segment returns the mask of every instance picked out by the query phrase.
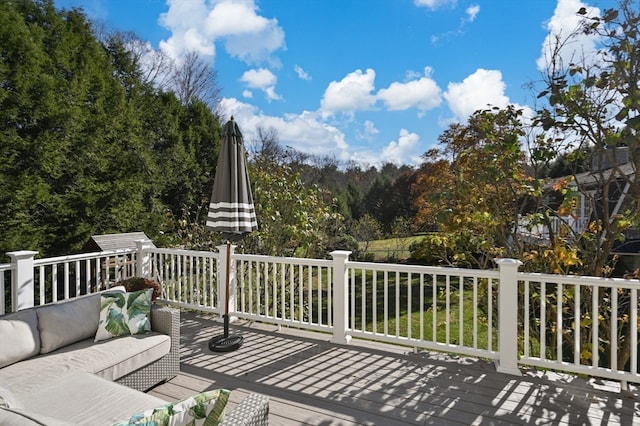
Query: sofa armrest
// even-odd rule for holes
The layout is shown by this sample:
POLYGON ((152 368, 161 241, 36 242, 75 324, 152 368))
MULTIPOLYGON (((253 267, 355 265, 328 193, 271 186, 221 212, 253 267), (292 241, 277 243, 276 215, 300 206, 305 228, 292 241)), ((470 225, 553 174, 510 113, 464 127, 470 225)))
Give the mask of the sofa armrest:
POLYGON ((180 328, 180 310, 165 306, 153 305, 151 311, 151 326, 153 331, 156 331, 170 336, 172 341, 172 350, 174 342, 176 343, 176 347, 179 348, 180 328))
POLYGON ((226 415, 225 416, 221 426, 268 426, 269 406, 269 399, 267 396, 255 393, 251 393, 236 406, 233 411, 226 415))
POLYGON ((160 359, 126 376, 124 376, 116 380, 117 382, 138 390, 144 391, 163 381, 169 380, 177 375, 180 369, 180 310, 164 306, 153 305, 151 311, 151 324, 152 330, 170 336, 171 345, 169 353, 164 356, 160 359))

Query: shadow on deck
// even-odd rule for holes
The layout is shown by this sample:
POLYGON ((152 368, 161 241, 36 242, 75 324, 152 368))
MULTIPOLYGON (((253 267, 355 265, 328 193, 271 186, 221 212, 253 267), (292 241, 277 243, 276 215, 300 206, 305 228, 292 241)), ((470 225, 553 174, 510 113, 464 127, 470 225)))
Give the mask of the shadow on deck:
POLYGON ((230 332, 244 335, 244 344, 239 350, 226 353, 213 353, 208 348, 208 339, 222 333, 222 326, 216 317, 206 314, 183 311, 181 323, 181 375, 153 389, 150 393, 167 400, 176 400, 201 391, 223 387, 233 390, 230 405, 235 405, 251 391, 270 396, 270 425, 379 425, 434 424, 440 425, 503 424, 640 425, 640 399, 637 386, 631 385, 631 392, 620 392, 618 383, 577 377, 573 375, 526 370, 521 378, 497 373, 492 362, 466 357, 423 351, 416 353, 409 348, 356 340, 347 345, 337 345, 329 342, 329 335, 248 322, 232 324, 230 332))

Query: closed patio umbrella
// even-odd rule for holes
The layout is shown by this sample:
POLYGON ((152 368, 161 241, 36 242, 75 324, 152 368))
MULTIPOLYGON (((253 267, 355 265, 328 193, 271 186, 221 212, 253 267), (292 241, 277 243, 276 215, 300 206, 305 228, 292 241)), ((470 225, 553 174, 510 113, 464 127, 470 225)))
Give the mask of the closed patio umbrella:
POLYGON ((226 239, 227 247, 227 255, 226 264, 227 270, 225 287, 226 297, 226 302, 224 318, 224 335, 213 337, 209 342, 209 348, 214 351, 223 352, 234 350, 241 346, 243 339, 241 335, 229 335, 229 294, 230 248, 231 240, 239 238, 243 234, 257 229, 257 222, 248 173, 242 135, 238 126, 233 117, 224 126, 224 135, 216 169, 212 195, 207 216, 206 228, 212 231, 221 232, 226 239))

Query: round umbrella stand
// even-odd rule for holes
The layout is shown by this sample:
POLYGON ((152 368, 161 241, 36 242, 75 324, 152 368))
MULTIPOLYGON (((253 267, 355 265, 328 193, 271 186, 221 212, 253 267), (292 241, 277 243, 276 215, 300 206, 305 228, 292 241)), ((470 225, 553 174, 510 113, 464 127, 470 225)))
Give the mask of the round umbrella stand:
POLYGON ((238 349, 242 345, 243 341, 243 336, 241 335, 231 334, 233 335, 222 335, 211 338, 208 345, 210 350, 216 352, 229 352, 238 349))

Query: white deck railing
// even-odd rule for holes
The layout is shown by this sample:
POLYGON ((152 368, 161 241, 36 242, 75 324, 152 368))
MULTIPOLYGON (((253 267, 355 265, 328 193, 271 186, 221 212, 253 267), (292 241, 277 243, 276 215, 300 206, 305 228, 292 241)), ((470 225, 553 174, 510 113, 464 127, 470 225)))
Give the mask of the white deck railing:
POLYGON ((497 261, 498 269, 491 271, 349 261, 349 252, 333 251, 331 260, 274 257, 234 253, 231 247, 231 269, 226 271, 227 246, 220 246, 218 252, 207 252, 156 248, 142 240, 137 249, 86 254, 35 260, 35 252, 13 252, 11 264, 0 264, 0 313, 57 301, 108 288, 121 279, 132 276, 154 277, 162 284, 164 301, 174 305, 221 314, 225 312, 225 283, 228 272, 230 281, 229 316, 330 333, 332 341, 345 344, 353 337, 485 358, 494 360, 499 371, 519 375, 519 366, 534 366, 629 382, 640 382, 638 370, 638 281, 525 273, 518 272, 519 260, 503 259, 497 261), (622 350, 630 360, 627 365, 617 365, 622 350))
POLYGON ((570 237, 574 238, 586 230, 591 220, 589 215, 577 216, 579 217, 569 216, 554 216, 549 218, 549 227, 542 223, 532 224, 528 218, 524 216, 519 216, 517 230, 518 234, 526 237, 548 241, 550 237, 550 231, 557 235, 561 235, 570 231, 570 237))

